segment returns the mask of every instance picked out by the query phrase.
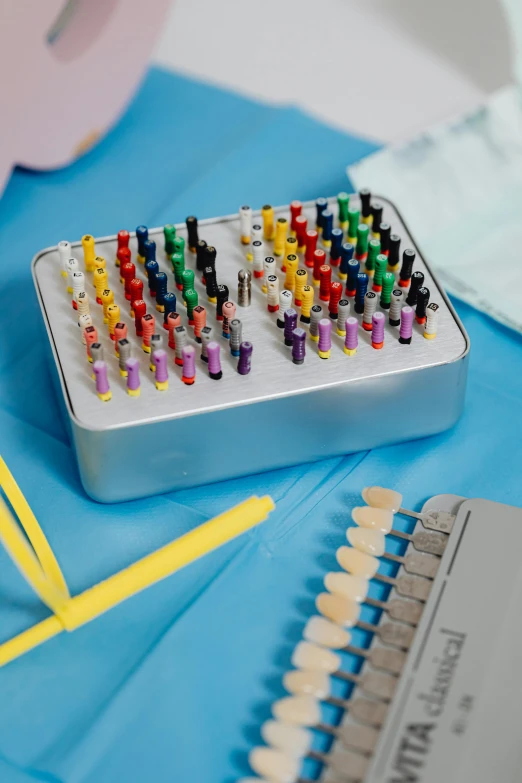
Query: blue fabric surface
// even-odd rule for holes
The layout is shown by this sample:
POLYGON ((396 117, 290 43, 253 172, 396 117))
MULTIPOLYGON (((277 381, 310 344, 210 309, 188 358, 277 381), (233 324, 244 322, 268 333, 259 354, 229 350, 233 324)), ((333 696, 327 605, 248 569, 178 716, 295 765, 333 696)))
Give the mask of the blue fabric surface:
MULTIPOLYGON (((229 783, 248 771, 247 752, 260 739, 259 726, 269 714, 271 702, 282 694, 281 680, 326 571, 335 567, 334 550, 343 542, 351 507, 359 503, 361 487, 374 482, 396 487, 404 493, 406 506, 415 507, 433 494, 450 492, 522 505, 522 489, 518 475, 522 363, 521 339, 466 306, 456 304, 473 343, 465 414, 453 431, 429 439, 111 507, 92 503, 82 490, 46 369, 39 309, 30 276, 30 259, 39 248, 89 232, 99 236, 142 223, 153 225, 182 220, 190 211, 204 217, 236 211, 238 203, 281 203, 346 190, 345 166, 374 149, 370 143, 330 130, 294 109, 275 109, 154 69, 122 121, 103 143, 72 167, 49 175, 16 171, 0 204, 1 239, 0 449, 48 536, 74 594, 252 494, 270 492, 278 507, 267 523, 71 634, 63 634, 0 671, 0 782, 5 783, 113 783, 120 780, 130 783, 229 783), (13 322, 20 332, 11 340, 13 322)), ((0 640, 5 640, 47 615, 0 549, 0 640)), ((342 421, 342 410, 331 414, 342 421)))

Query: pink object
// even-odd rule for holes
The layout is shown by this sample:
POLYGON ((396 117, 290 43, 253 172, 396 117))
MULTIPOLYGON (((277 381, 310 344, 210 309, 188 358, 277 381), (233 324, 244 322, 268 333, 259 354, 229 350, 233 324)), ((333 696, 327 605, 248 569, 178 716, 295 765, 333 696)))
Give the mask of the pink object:
POLYGON ((107 364, 103 361, 99 360, 94 362, 93 366, 93 370, 95 377, 96 387, 96 391, 99 395, 108 393, 110 389, 108 381, 107 372, 107 364))
POLYGON ((318 344, 318 350, 325 353, 331 350, 331 338, 332 324, 331 320, 327 319, 320 319, 318 326, 319 337, 318 344))
POLYGON ((410 344, 412 337, 412 327, 414 315, 414 310, 409 306, 407 305, 402 308, 401 313, 400 331, 399 342, 402 344, 410 344))
POLYGON ((92 359, 90 349, 91 345, 98 340, 98 336, 96 328, 92 325, 87 327, 84 331, 84 336, 86 347, 87 355, 90 361, 92 359))
POLYGON ((384 341, 384 329, 385 317, 383 313, 379 311, 373 314, 372 319, 372 346, 377 349, 382 348, 384 341))
POLYGON ((223 336, 227 339, 230 339, 230 321, 234 319, 236 311, 236 304, 230 301, 226 301, 228 302, 223 303, 222 311, 223 315, 222 332, 223 336))
POLYGON ((150 349, 150 337, 154 334, 155 330, 155 317, 151 314, 147 314, 142 317, 141 322, 143 337, 143 346, 150 349))
POLYGON ((175 328, 181 325, 181 319, 178 313, 172 312, 168 314, 167 322, 167 326, 169 337, 168 344, 170 348, 175 349, 176 345, 175 340, 175 328))
POLYGON ((194 383, 196 371, 195 368, 195 350, 193 346, 185 346, 182 350, 182 358, 183 370, 182 381, 188 385, 194 383))
POLYGON ((118 354, 118 344, 119 340, 125 339, 127 336, 127 325, 122 322, 118 322, 115 326, 114 330, 115 342, 115 350, 118 354))
POLYGON ((2 0, 0 31, 0 72, 5 76, 0 82, 0 98, 4 119, 0 133, 0 194, 15 164, 37 169, 50 169, 66 165, 91 147, 116 121, 128 103, 146 67, 153 45, 172 0, 150 0, 145 4, 137 0, 2 0))
POLYGON ((139 367, 139 361, 135 358, 130 357, 126 362, 126 367, 128 375, 127 378, 127 388, 132 391, 136 391, 140 388, 139 367))
POLYGON ((153 353, 153 358, 156 369, 155 374, 155 378, 156 382, 163 383, 168 381, 167 356, 166 352, 161 348, 153 353))
POLYGON ((345 345, 346 350, 356 350, 358 346, 358 320, 354 317, 349 317, 346 321, 345 330, 346 328, 345 345))
POLYGON ((220 345, 215 341, 210 341, 207 346, 208 366, 209 374, 212 379, 219 380, 222 376, 222 371, 220 359, 220 345))

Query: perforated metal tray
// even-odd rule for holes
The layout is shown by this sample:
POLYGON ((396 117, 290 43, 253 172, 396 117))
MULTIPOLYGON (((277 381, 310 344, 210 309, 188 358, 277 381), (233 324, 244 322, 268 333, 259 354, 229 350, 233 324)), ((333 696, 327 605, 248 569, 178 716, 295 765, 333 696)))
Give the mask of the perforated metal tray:
MULTIPOLYGON (((414 268, 423 271, 432 300, 440 304, 437 339, 424 340, 421 327, 416 325, 411 346, 399 345, 397 328, 386 326, 384 349, 373 350, 369 333, 359 330, 359 352, 352 358, 343 353, 343 338, 334 334, 330 360, 319 359, 316 344, 308 340, 305 364, 294 366, 273 313, 268 313, 260 280, 252 280, 252 306, 236 310, 243 324, 243 337, 254 344, 252 371, 247 377, 238 374, 226 340, 219 338, 222 348, 223 378, 218 382, 209 379, 207 366, 198 359, 195 385, 182 384, 180 371, 169 356, 169 389, 158 393, 149 366, 149 356, 142 352, 115 265, 116 236, 96 239, 96 253, 106 258, 110 284, 128 327, 134 355, 140 359, 141 397, 128 397, 100 307, 93 303, 91 311, 105 349, 112 400, 103 404, 96 395, 81 336, 60 271, 57 248, 44 249, 33 258, 33 276, 52 353, 55 374, 85 490, 97 501, 115 502, 361 450, 434 433, 452 426, 462 410, 467 370, 468 338, 455 312, 420 253, 394 205, 383 199, 385 219, 402 238, 402 248, 411 247, 417 252, 414 268)), ((199 236, 217 247, 217 281, 230 287, 230 299, 237 301, 237 271, 250 267, 239 239, 238 216, 199 221, 199 236)), ((171 263, 163 254, 163 228, 149 230, 149 236, 157 241, 159 269, 167 272, 174 291, 171 263)), ((197 274, 195 286, 218 336, 221 331, 197 274)), ((302 208, 312 226, 315 221, 315 207, 312 201, 302 208)), ((72 246, 81 263, 84 254, 79 241, 72 246)), ((195 257, 186 250, 186 265, 195 268, 195 257)), ((155 313, 154 302, 144 287, 149 311, 155 313)), ((186 312, 178 295, 178 309, 186 326, 186 312)), ((130 247, 135 261, 137 239, 132 235, 130 247)), ((289 215, 288 207, 280 207, 275 215, 289 215)), ((136 262, 138 274, 146 281, 144 269, 136 262)), ((178 234, 187 237, 184 224, 178 225, 178 234)), ((94 300, 94 287, 89 279, 88 294, 94 300)), ((158 313, 158 330, 166 336, 158 313)), ((266 243, 266 254, 272 254, 272 243, 266 243)), ((282 289, 285 275, 279 270, 282 289)))

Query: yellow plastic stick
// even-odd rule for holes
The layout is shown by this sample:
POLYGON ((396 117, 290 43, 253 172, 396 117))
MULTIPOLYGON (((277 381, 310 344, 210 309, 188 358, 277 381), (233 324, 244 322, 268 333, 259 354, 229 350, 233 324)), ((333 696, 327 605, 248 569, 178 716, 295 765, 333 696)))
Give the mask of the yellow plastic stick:
POLYGON ((274 508, 274 503, 268 495, 260 498, 254 496, 220 515, 210 520, 102 582, 70 600, 65 616, 68 629, 76 628, 113 607, 130 596, 159 581, 263 521, 274 508))
POLYGON ((65 629, 56 615, 52 616, 37 624, 6 642, 0 645, 0 668, 51 638, 62 632, 65 629))
POLYGON ((45 573, 37 556, 34 549, 30 546, 11 514, 8 507, 2 497, 0 497, 0 540, 26 580, 44 603, 56 614, 60 613, 69 599, 68 593, 63 593, 45 573))
POLYGON ((212 519, 169 544, 79 595, 68 600, 60 609, 58 614, 40 623, 0 646, 0 667, 64 630, 72 630, 93 619, 132 595, 161 580, 207 553, 229 541, 250 528, 262 522, 275 506, 269 495, 259 498, 255 496, 228 511, 212 519))

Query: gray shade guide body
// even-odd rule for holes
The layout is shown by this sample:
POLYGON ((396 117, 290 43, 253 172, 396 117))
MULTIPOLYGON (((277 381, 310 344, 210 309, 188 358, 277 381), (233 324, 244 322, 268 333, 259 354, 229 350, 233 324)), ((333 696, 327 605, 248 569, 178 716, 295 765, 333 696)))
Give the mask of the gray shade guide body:
MULTIPOLYGON (((497 779, 505 783, 519 783, 521 758, 519 728, 522 723, 522 700, 513 696, 519 676, 522 653, 522 627, 514 620, 522 609, 522 581, 520 567, 520 553, 522 549, 522 509, 478 499, 469 500, 453 495, 439 495, 426 502, 422 515, 452 527, 425 605, 401 599, 403 605, 416 606, 419 613, 417 628, 410 628, 413 637, 389 704, 372 688, 372 698, 362 695, 362 682, 368 663, 363 666, 361 680, 337 729, 332 752, 340 754, 348 747, 367 759, 368 766, 361 778, 359 766, 347 757, 345 765, 327 762, 319 779, 323 783, 355 779, 363 783, 387 783, 409 781, 419 783, 489 783, 497 779), (377 734, 362 734, 354 727, 365 724, 376 729, 377 734), (495 546, 498 541, 509 542, 509 546, 495 546), (371 749, 372 737, 377 740, 371 749)), ((382 633, 372 639, 370 650, 377 650, 384 640, 382 633)), ((424 532, 419 519, 415 532, 424 532)), ((414 553, 411 546, 406 557, 414 553)))

